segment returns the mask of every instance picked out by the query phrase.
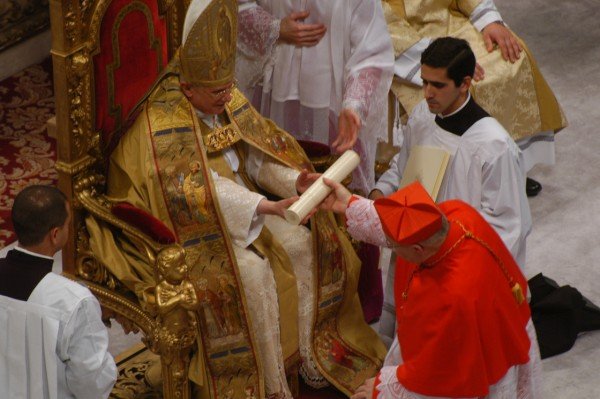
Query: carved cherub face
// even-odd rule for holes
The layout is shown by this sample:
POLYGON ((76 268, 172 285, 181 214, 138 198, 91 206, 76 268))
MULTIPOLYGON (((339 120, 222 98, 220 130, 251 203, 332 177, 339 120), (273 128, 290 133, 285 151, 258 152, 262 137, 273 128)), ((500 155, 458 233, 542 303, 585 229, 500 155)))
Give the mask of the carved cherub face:
POLYGON ((188 271, 188 267, 185 261, 185 253, 182 247, 175 246, 171 246, 162 250, 157 257, 157 263, 159 270, 163 277, 173 282, 178 282, 185 278, 188 271))

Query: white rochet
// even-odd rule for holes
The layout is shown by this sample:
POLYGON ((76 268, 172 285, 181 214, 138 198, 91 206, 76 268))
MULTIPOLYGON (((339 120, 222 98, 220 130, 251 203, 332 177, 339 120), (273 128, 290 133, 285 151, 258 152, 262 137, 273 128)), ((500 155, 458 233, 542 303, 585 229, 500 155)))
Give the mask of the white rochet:
POLYGON ((332 190, 323 181, 324 177, 339 183, 349 175, 360 163, 360 157, 354 150, 348 150, 338 158, 339 159, 324 172, 322 176, 313 183, 300 197, 300 198, 285 211, 285 219, 292 224, 297 225, 320 203, 324 200, 332 190))

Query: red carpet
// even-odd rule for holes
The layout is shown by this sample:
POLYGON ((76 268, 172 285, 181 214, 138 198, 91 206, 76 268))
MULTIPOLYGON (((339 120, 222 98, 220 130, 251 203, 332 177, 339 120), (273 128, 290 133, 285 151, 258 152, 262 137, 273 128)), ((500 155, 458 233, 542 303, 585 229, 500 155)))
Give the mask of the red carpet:
POLYGON ((46 135, 46 121, 54 115, 54 105, 51 62, 49 58, 42 63, 28 68, 0 82, 0 249, 15 240, 10 219, 10 211, 15 195, 24 187, 31 184, 56 184, 57 175, 54 169, 56 154, 55 140, 46 135))

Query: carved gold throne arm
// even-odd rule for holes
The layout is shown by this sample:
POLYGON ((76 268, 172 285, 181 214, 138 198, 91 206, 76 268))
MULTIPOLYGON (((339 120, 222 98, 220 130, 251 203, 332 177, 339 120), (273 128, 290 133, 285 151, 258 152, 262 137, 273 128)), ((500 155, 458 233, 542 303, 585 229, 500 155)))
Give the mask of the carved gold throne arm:
MULTIPOLYGON (((82 242, 87 238, 79 237, 78 249, 77 274, 96 296, 104 307, 130 321, 142 331, 144 336, 143 341, 149 350, 160 355, 162 367, 163 385, 163 398, 187 399, 192 396, 187 376, 192 350, 197 340, 198 328, 194 315, 185 325, 185 330, 174 332, 172 324, 167 322, 168 318, 159 314, 154 298, 154 289, 149 290, 151 295, 145 295, 141 301, 124 287, 107 269, 96 260, 88 245, 82 242)), ((102 175, 88 171, 79 175, 74 185, 77 204, 95 217, 110 224, 120 230, 146 257, 154 267, 154 275, 158 286, 160 282, 156 259, 161 250, 175 246, 159 243, 136 227, 112 214, 113 202, 103 194, 105 180, 102 175)), ((179 307, 168 312, 182 314, 179 307)), ((129 325, 124 328, 131 329, 129 325)), ((123 320, 117 320, 122 324, 123 320)))

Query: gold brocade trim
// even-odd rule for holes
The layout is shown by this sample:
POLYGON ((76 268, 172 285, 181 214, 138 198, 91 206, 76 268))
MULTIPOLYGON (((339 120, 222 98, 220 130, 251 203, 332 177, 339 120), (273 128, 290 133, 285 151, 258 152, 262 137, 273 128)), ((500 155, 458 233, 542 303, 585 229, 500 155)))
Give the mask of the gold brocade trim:
POLYGON ((203 132, 202 138, 207 151, 209 153, 217 152, 230 147, 238 141, 242 139, 236 125, 231 123, 221 127, 216 127, 205 133, 203 132))
MULTIPOLYGON (((215 275, 223 274, 236 261, 231 256, 231 245, 221 220, 203 141, 195 140, 202 137, 195 112, 178 88, 178 78, 171 76, 156 86, 156 90, 149 98, 153 116, 149 118, 153 137, 157 142, 155 155, 157 172, 169 211, 175 231, 188 254, 188 264, 198 266, 190 270, 190 277, 198 281, 204 278, 210 291, 219 286, 220 281, 215 281, 215 275), (185 198, 177 197, 169 188, 168 180, 184 174, 184 184, 185 198), (196 238, 186 238, 189 233, 200 239, 201 244, 185 245, 196 238), (219 226, 220 230, 216 232, 212 226, 219 226), (182 226, 190 218, 191 224, 182 226), (205 240, 212 235, 215 239, 205 240), (194 209, 187 204, 195 204, 194 209)), ((364 321, 356 295, 356 283, 360 264, 350 244, 343 236, 331 214, 320 212, 313 219, 312 233, 315 251, 315 280, 318 291, 315 297, 315 324, 313 339, 313 355, 318 368, 330 382, 347 394, 351 394, 367 378, 373 377, 381 366, 385 350, 376 335, 364 321)), ((260 116, 238 90, 234 90, 234 98, 226 108, 227 117, 247 144, 257 148, 293 169, 313 168, 295 139, 260 116)), ((206 361, 217 390, 225 385, 230 367, 243 365, 231 354, 230 361, 215 367, 211 354, 220 353, 210 342, 220 338, 213 334, 220 331, 218 327, 201 320, 206 361)), ((235 301, 245 304, 245 297, 241 294, 235 301)), ((233 270, 235 274, 235 283, 240 284, 236 266, 233 270)))
POLYGON ((482 0, 453 0, 452 5, 451 3, 450 8, 458 11, 462 13, 467 16, 470 16, 477 6, 481 4, 482 0))
MULTIPOLYGON (((347 327, 353 326, 355 338, 360 335, 359 341, 370 339, 360 329, 360 323, 365 323, 361 312, 358 319, 350 320, 353 315, 349 314, 352 310, 349 306, 353 299, 348 295, 357 282, 350 279, 359 277, 351 275, 357 270, 351 271, 352 262, 360 262, 354 253, 351 244, 338 228, 334 218, 330 213, 319 211, 312 218, 311 224, 319 228, 313 228, 313 243, 316 249, 317 258, 316 267, 317 294, 315 299, 316 321, 313 333, 313 359, 319 371, 337 388, 350 397, 366 379, 373 377, 382 366, 381 360, 368 355, 365 351, 350 343, 347 327)), ((369 344, 376 346, 377 335, 369 344)), ((363 327, 370 329, 366 322, 363 327)), ((360 312, 360 308, 354 310, 360 312)))
POLYGON ((152 94, 145 113, 149 124, 148 138, 154 151, 154 166, 158 186, 162 188, 165 205, 178 240, 185 249, 187 262, 190 266, 190 279, 195 285, 200 304, 199 319, 203 351, 212 398, 225 398, 233 390, 236 396, 242 395, 246 388, 251 387, 260 397, 264 397, 262 369, 253 344, 254 340, 233 249, 220 212, 212 179, 207 165, 206 152, 199 140, 201 136, 194 111, 179 89, 177 79, 168 79, 159 85, 156 92, 152 94), (183 176, 183 195, 172 188, 171 180, 183 176), (222 305, 216 306, 218 296, 222 305))
POLYGON ((226 107, 226 113, 232 123, 235 127, 236 132, 240 135, 245 142, 252 146, 260 149, 281 162, 285 165, 298 170, 304 169, 313 170, 311 163, 301 147, 291 135, 277 127, 275 124, 262 117, 252 106, 239 89, 235 88, 232 92, 232 99, 226 107))

